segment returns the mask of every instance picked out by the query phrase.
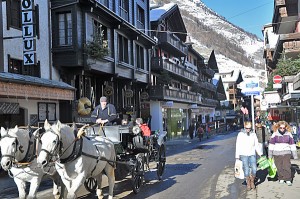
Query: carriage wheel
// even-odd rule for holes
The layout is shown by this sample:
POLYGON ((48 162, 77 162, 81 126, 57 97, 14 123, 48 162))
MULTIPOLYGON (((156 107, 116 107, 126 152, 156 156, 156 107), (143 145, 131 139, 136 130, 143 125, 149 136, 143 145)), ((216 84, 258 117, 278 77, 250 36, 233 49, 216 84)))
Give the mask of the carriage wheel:
POLYGON ((87 179, 86 179, 84 183, 85 188, 91 193, 95 193, 96 192, 97 184, 97 180, 95 178, 91 177, 87 179))
POLYGON ((157 175, 159 180, 163 179, 162 178, 162 176, 165 170, 166 157, 166 153, 165 146, 163 143, 159 148, 158 153, 157 171, 157 175))
POLYGON ((136 157, 136 163, 133 168, 132 173, 132 188, 134 193, 136 194, 140 191, 142 184, 143 186, 144 176, 144 159, 143 154, 138 154, 136 157))

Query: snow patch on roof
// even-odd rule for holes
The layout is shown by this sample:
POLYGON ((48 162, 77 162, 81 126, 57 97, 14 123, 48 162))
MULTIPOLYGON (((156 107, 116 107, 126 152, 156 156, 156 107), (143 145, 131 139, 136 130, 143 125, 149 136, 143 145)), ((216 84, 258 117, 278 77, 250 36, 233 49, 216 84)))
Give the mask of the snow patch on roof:
POLYGON ((177 4, 174 3, 170 3, 166 4, 160 7, 150 10, 150 19, 151 23, 153 21, 158 21, 161 17, 162 15, 166 13, 175 5, 177 4))

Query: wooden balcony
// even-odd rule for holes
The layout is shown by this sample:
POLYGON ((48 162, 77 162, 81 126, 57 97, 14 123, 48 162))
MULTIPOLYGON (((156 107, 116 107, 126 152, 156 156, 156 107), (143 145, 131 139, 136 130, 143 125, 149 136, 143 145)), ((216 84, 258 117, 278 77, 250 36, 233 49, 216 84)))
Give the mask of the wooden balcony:
POLYGON ((202 105, 209 106, 214 106, 215 107, 219 105, 219 101, 214 99, 206 98, 202 98, 202 105))
POLYGON ((274 50, 272 62, 275 64, 276 64, 282 55, 283 52, 285 52, 286 58, 297 58, 300 51, 300 32, 295 32, 297 33, 281 34, 278 38, 278 42, 277 40, 276 46, 274 50))
POLYGON ((158 37, 158 44, 159 46, 172 54, 177 57, 183 57, 187 55, 188 49, 186 45, 177 37, 172 33, 168 32, 159 32, 158 37))
POLYGON ((151 70, 155 70, 157 71, 161 70, 165 70, 180 78, 182 80, 188 82, 196 82, 197 80, 197 75, 192 72, 187 70, 181 65, 169 59, 165 59, 156 57, 151 59, 151 70))
POLYGON ((284 34, 291 33, 295 31, 295 23, 298 19, 298 0, 275 0, 273 18, 272 22, 273 24, 274 29, 274 33, 279 34, 284 34))
POLYGON ((209 76, 210 77, 214 77, 215 71, 210 68, 203 68, 205 69, 201 69, 202 74, 205 74, 209 76))
POLYGON ((216 88, 213 84, 209 82, 205 82, 206 88, 208 90, 214 92, 216 92, 216 88))
POLYGON ((229 94, 237 94, 237 90, 235 89, 230 89, 228 90, 229 94))
POLYGON ((284 51, 286 56, 289 58, 298 58, 298 56, 300 52, 300 39, 299 37, 299 41, 287 41, 283 43, 283 51, 284 51))
POLYGON ((195 104, 201 104, 201 95, 197 93, 179 89, 177 88, 173 88, 166 86, 161 86, 157 85, 155 86, 151 86, 150 89, 150 97, 151 99, 160 100, 169 100, 179 102, 191 103, 195 104))

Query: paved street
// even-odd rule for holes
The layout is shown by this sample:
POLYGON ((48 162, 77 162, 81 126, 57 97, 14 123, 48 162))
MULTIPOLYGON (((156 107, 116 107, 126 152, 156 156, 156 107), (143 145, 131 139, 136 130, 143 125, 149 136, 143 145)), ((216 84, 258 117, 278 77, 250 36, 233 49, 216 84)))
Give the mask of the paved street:
MULTIPOLYGON (((277 182, 269 181, 266 175, 266 171, 258 171, 258 176, 259 180, 257 190, 246 192, 246 186, 242 184, 244 180, 234 179, 234 160, 235 140, 237 133, 231 133, 229 134, 215 136, 207 140, 200 142, 196 139, 182 138, 170 141, 167 141, 167 162, 166 171, 162 181, 157 180, 155 168, 145 174, 145 184, 142 188, 141 192, 136 195, 132 193, 129 180, 125 180, 116 184, 115 189, 115 198, 131 199, 150 198, 148 199, 169 198, 181 199, 200 198, 217 198, 240 199, 251 199, 262 198, 269 199, 274 198, 295 199, 299 197, 300 179, 299 174, 295 173, 294 184, 290 187, 285 184, 281 185, 277 182)), ((17 198, 16 188, 12 180, 5 177, 0 177, 0 198, 17 198)), ((51 195, 51 182, 45 181, 39 191, 38 198, 44 199, 53 198, 51 195)), ((94 194, 89 194, 82 188, 79 198, 96 198, 94 194)), ((293 160, 293 167, 296 168, 298 163, 297 161, 293 160)), ((103 189, 105 195, 108 189, 103 189)))

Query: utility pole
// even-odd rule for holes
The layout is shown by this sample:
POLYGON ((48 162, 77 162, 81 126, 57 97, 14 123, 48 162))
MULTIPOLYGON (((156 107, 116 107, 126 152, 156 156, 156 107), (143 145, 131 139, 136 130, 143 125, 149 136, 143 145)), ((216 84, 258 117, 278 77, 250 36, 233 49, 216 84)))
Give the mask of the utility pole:
POLYGON ((3 41, 3 23, 2 8, 2 0, 0 0, 0 72, 4 72, 4 56, 3 41))

